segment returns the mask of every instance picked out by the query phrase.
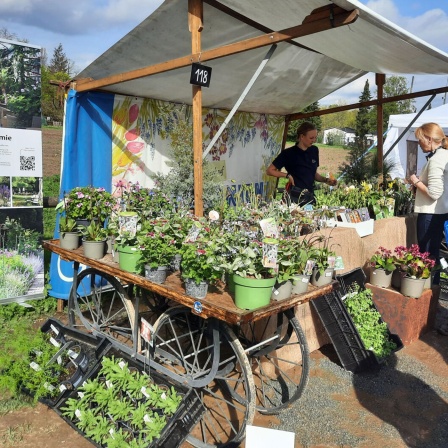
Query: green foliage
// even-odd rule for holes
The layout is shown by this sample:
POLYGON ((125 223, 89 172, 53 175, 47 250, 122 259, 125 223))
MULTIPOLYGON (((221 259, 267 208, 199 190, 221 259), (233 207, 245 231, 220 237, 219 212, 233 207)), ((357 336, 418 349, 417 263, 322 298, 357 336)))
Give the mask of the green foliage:
POLYGON ((169 266, 176 252, 176 245, 175 232, 168 220, 161 219, 157 219, 149 222, 145 222, 141 232, 137 236, 137 240, 142 254, 141 261, 143 264, 147 264, 154 268, 164 266, 169 266))
POLYGON ((112 194, 101 187, 86 186, 84 187, 76 187, 69 191, 58 205, 56 209, 62 213, 65 212, 66 215, 73 219, 86 219, 89 221, 96 220, 103 224, 111 214, 117 203, 116 198, 113 197, 112 194))
POLYGON ((66 216, 61 216, 59 220, 59 228, 60 232, 73 232, 77 230, 77 224, 76 220, 73 219, 66 216))
POLYGON ((5 45, 0 48, 0 59, 1 63, 0 72, 0 103, 7 104, 8 108, 17 119, 13 127, 23 128, 32 127, 33 117, 40 117, 40 89, 41 91, 40 77, 36 77, 35 74, 40 72, 40 61, 41 49, 18 45, 5 45))
POLYGON ((209 236, 203 236, 195 241, 185 243, 182 250, 181 273, 182 271, 182 278, 194 280, 196 284, 206 281, 210 283, 213 283, 222 277, 223 271, 219 266, 220 254, 220 248, 214 239, 209 236))
MULTIPOLYGON (((168 196, 189 207, 194 207, 194 190, 193 149, 192 127, 187 121, 177 121, 171 134, 172 142, 172 148, 170 156, 170 161, 166 164, 171 168, 170 172, 166 175, 159 173, 154 176, 157 187, 168 196)), ((204 209, 209 210, 214 209, 221 201, 223 193, 223 188, 220 182, 216 180, 216 172, 212 165, 206 160, 202 160, 203 177, 203 195, 204 209)))
MULTIPOLYGON (((43 208, 43 226, 44 232, 43 239, 52 239, 54 234, 57 212, 54 208, 43 208)), ((43 192, 44 196, 54 197, 58 197, 59 193, 60 175, 54 175, 52 176, 48 176, 43 178, 43 192)))
POLYGON ((344 302, 345 307, 349 313, 366 348, 373 351, 378 358, 383 358, 389 355, 392 351, 396 349, 396 344, 389 339, 389 335, 386 323, 381 321, 381 315, 375 308, 373 304, 371 290, 367 289, 362 290, 357 284, 351 291, 344 302))
POLYGON ((89 225, 85 227, 81 226, 79 227, 83 236, 83 240, 90 241, 105 241, 107 237, 107 229, 103 227, 103 225, 99 221, 92 220, 89 225))
POLYGON ((69 398, 61 409, 62 413, 90 438, 105 447, 145 447, 160 435, 167 422, 167 418, 174 414, 182 401, 182 397, 173 387, 169 388, 164 385, 155 384, 149 375, 131 367, 123 359, 113 356, 102 357, 101 366, 96 375, 85 382, 78 389, 78 398, 69 398), (132 432, 124 431, 120 424, 125 423, 132 432))
POLYGON ((7 390, 14 396, 20 394, 22 386, 34 393, 34 401, 43 396, 50 397, 58 393, 57 386, 60 382, 59 376, 66 370, 63 366, 52 360, 53 356, 58 352, 58 348, 49 342, 49 336, 37 330, 30 330, 28 323, 23 320, 19 321, 15 320, 8 327, 1 340, 4 349, 0 353, 0 364, 2 368, 2 375, 0 375, 0 390, 7 390))
MULTIPOLYGON (((318 131, 322 128, 322 120, 320 116, 316 116, 314 117, 310 117, 305 119, 295 120, 289 123, 287 138, 295 142, 297 141, 297 130, 301 124, 305 121, 313 123, 318 131)), ((314 112, 320 110, 319 102, 317 101, 303 109, 300 113, 309 113, 314 112)))
POLYGON ((370 259, 370 264, 372 268, 380 269, 384 269, 386 271, 390 272, 394 271, 396 267, 395 264, 395 258, 392 251, 380 246, 379 248, 370 259))

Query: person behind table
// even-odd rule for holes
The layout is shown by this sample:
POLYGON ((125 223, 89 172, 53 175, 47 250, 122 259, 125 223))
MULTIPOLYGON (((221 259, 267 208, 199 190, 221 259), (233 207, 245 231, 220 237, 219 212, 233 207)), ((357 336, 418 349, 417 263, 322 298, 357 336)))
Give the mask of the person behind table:
MULTIPOLYGON (((415 130, 415 135, 423 152, 426 153, 427 162, 423 167, 418 178, 414 173, 408 178, 416 189, 414 210, 417 214, 417 241, 421 252, 429 252, 430 256, 438 265, 440 257, 440 248, 444 233, 444 224, 448 219, 448 173, 448 139, 439 125, 435 123, 426 123, 415 130)), ((433 284, 439 284, 440 272, 436 272, 433 278, 433 284)))
POLYGON ((317 138, 317 130, 314 124, 307 122, 303 122, 297 130, 297 141, 295 145, 284 150, 276 157, 268 168, 266 174, 277 178, 288 177, 288 183, 285 190, 289 190, 291 186, 296 186, 302 189, 306 189, 314 195, 314 181, 322 182, 333 186, 337 184, 336 180, 321 176, 317 171, 319 164, 319 152, 318 147, 314 145, 317 138), (285 167, 286 173, 281 170, 285 167))

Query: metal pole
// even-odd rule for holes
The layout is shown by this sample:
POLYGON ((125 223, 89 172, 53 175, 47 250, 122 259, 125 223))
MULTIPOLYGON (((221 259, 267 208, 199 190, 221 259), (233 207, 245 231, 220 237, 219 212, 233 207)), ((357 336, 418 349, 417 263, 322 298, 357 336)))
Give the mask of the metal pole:
POLYGON ((275 50, 277 45, 273 44, 270 48, 268 52, 258 68, 244 90, 234 106, 207 147, 203 153, 203 158, 205 158, 212 148, 228 124, 242 102, 247 95, 253 85, 275 50))

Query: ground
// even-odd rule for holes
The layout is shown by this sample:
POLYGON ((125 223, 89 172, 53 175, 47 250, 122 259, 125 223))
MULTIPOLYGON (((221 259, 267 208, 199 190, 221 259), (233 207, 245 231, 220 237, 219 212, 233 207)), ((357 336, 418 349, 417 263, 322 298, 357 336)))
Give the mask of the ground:
MULTIPOLYGON (((448 339, 432 329, 418 340, 398 351, 378 373, 351 374, 341 368, 331 346, 325 346, 311 354, 311 368, 309 384, 302 398, 292 406, 277 416, 266 416, 256 415, 254 425, 297 432, 295 448, 368 448, 372 447, 403 448, 407 447, 430 448, 445 448, 448 435, 448 339)), ((88 448, 93 446, 66 424, 54 411, 39 403, 35 408, 28 408, 6 414, 0 418, 0 446, 7 448, 88 448)), ((65 320, 65 314, 58 314, 54 317, 65 320)))
POLYGON ((60 174, 61 166, 62 138, 62 128, 43 128, 42 136, 43 152, 43 173, 45 177, 47 177, 60 174))

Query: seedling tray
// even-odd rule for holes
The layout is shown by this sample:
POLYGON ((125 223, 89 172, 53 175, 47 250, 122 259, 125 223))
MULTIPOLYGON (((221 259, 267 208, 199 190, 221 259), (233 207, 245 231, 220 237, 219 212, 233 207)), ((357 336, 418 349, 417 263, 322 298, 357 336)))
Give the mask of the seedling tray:
MULTIPOLYGON (((343 368, 354 373, 358 373, 367 370, 377 368, 385 360, 377 358, 373 351, 366 349, 362 340, 354 324, 350 315, 346 309, 341 297, 337 290, 330 293, 319 297, 311 301, 323 324, 338 356, 343 368)), ((396 351, 402 348, 403 344, 398 336, 393 334, 389 333, 389 339, 393 341, 397 346, 396 351)))
MULTIPOLYGON (((173 416, 169 418, 158 439, 149 444, 147 448, 176 448, 180 446, 193 428, 203 415, 205 409, 200 398, 193 389, 174 380, 152 369, 149 373, 153 382, 158 385, 173 386, 177 392, 183 396, 181 403, 173 416)), ((102 357, 113 357, 123 359, 129 366, 148 373, 147 368, 143 363, 128 355, 112 345, 111 345, 102 353, 102 357)), ((69 398, 78 398, 77 390, 72 391, 60 401, 54 410, 74 429, 97 447, 103 447, 84 434, 69 417, 63 415, 62 409, 69 398)), ((96 365, 89 373, 86 379, 92 379, 97 376, 101 368, 101 358, 96 365)))
MULTIPOLYGON (((83 369, 78 368, 72 378, 74 388, 83 382, 88 375, 90 370, 94 368, 98 362, 99 357, 101 357, 103 353, 111 343, 105 338, 91 335, 66 326, 56 319, 50 318, 41 327, 42 332, 54 331, 58 334, 62 348, 65 344, 69 346, 75 343, 79 344, 87 356, 87 362, 83 369)), ((48 397, 40 397, 38 401, 52 408, 58 405, 63 399, 69 395, 71 389, 67 389, 61 391, 58 395, 52 398, 48 397)), ((30 396, 34 396, 33 392, 25 388, 21 389, 30 396)))

